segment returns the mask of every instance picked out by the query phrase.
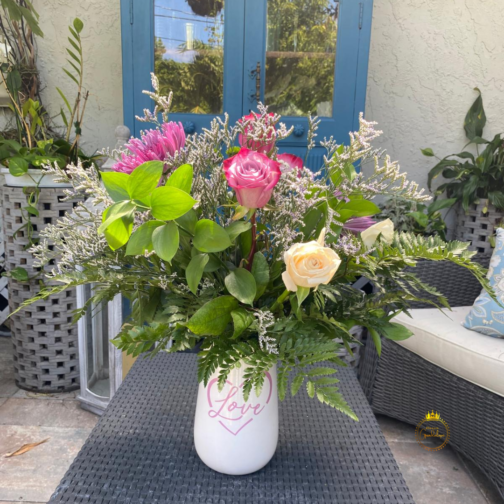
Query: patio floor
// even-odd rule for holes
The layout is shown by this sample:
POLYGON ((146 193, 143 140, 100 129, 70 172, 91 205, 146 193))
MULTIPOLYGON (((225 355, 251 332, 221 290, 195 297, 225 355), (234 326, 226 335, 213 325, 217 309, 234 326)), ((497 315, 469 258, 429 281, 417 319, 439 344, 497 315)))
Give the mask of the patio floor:
MULTIPOLYGON (((10 337, 0 337, 0 504, 15 503, 45 504, 49 498, 96 423, 98 417, 79 408, 75 393, 40 395, 17 389, 13 379, 10 337), (24 444, 41 441, 48 438, 47 442, 20 456, 4 458, 4 454, 15 450, 24 444)), ((391 448, 417 504, 503 504, 495 489, 478 470, 463 461, 448 447, 439 452, 426 452, 414 440, 414 427, 380 416, 378 421, 391 448)))

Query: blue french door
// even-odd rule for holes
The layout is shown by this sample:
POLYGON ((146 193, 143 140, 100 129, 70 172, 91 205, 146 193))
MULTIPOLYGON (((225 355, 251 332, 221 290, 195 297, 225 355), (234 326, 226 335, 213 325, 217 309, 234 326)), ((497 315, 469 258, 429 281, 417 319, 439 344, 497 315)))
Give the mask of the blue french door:
MULTIPOLYGON (((265 103, 272 111, 281 113, 287 126, 294 128, 294 134, 281 145, 281 150, 303 156, 307 146, 308 114, 318 115, 321 121, 317 140, 332 136, 340 143, 347 142, 349 131, 357 129, 359 111, 364 111, 372 9, 372 0, 121 0, 123 61, 124 121, 136 137, 147 125, 135 120, 136 115, 143 115, 143 108, 151 108, 152 102, 141 90, 151 90, 150 72, 155 72, 164 93, 173 90, 174 98, 170 119, 182 123, 187 134, 201 131, 217 115, 228 113, 232 122, 256 109, 258 101, 265 103)), ((323 154, 321 149, 314 149, 307 165, 317 167, 323 154)))

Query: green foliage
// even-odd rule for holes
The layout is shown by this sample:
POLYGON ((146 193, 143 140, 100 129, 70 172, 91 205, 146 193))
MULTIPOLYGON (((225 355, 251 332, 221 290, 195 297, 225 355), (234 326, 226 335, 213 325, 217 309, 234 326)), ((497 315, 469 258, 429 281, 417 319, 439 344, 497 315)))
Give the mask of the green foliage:
POLYGON ((243 268, 237 268, 229 273, 224 280, 225 285, 230 294, 243 303, 246 304, 252 305, 256 295, 257 288, 254 276, 247 270, 243 268))
MULTIPOLYGON (((501 133, 494 136, 493 140, 484 140, 483 131, 486 121, 481 94, 478 88, 474 88, 478 92, 478 96, 468 111, 464 123, 465 133, 470 142, 466 145, 473 145, 476 152, 466 151, 449 155, 440 160, 429 172, 428 183, 430 190, 433 180, 442 174, 447 181, 438 186, 435 192, 436 197, 444 193, 456 203, 460 203, 465 211, 480 199, 486 199, 496 207, 502 209, 504 208, 504 141, 501 133), (480 146, 485 146, 483 150, 480 151, 480 146)), ((423 154, 429 156, 435 155, 431 149, 423 149, 423 154)))
POLYGON ((218 336, 224 332, 227 326, 231 321, 231 312, 238 307, 238 302, 233 296, 221 296, 208 302, 199 309, 191 318, 187 324, 188 329, 197 335, 218 336))
POLYGON ((410 232, 427 236, 438 234, 444 241, 446 238, 446 224, 440 211, 444 209, 452 207, 456 200, 455 198, 449 199, 440 199, 435 201, 429 205, 409 201, 403 198, 397 197, 391 197, 380 204, 381 213, 377 216, 379 220, 391 219, 394 224, 394 229, 398 231, 410 232))
POLYGON ((231 246, 231 241, 228 234, 225 229, 220 226, 216 223, 208 219, 202 219, 197 222, 195 227, 194 246, 202 252, 219 252, 224 250, 231 246))

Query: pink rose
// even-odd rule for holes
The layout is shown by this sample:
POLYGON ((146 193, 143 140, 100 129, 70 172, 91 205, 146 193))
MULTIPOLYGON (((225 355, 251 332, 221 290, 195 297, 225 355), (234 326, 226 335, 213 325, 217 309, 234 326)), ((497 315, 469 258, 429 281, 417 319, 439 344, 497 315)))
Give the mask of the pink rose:
POLYGON ((303 160, 299 157, 288 153, 284 153, 286 154, 281 154, 277 156, 278 161, 288 166, 286 171, 291 171, 296 170, 299 177, 301 176, 301 171, 303 168, 303 160))
POLYGON ((243 147, 266 154, 270 152, 275 145, 276 136, 275 131, 275 126, 272 120, 275 115, 271 113, 266 116, 264 123, 258 131, 256 125, 252 123, 260 120, 261 116, 258 115, 252 112, 252 113, 243 117, 243 118, 238 121, 241 123, 248 121, 251 123, 244 128, 244 134, 240 133, 238 140, 241 147, 243 147), (256 136, 256 139, 251 138, 252 134, 256 136))
POLYGON ((273 189, 278 182, 281 176, 280 163, 269 158, 265 155, 259 152, 253 151, 242 147, 238 153, 230 158, 224 161, 223 167, 229 186, 235 190, 239 204, 248 208, 262 208, 267 204, 271 197, 273 189))

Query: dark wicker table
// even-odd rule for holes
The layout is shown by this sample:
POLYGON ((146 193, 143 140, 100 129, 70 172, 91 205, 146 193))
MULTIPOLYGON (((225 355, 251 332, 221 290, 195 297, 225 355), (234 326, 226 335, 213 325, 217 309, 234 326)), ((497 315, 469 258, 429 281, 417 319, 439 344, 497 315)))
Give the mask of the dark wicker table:
POLYGON ((344 369, 338 373, 343 393, 360 418, 358 423, 308 397, 302 390, 295 398, 289 397, 280 406, 280 437, 277 451, 271 462, 262 470, 247 476, 226 476, 210 470, 198 459, 193 442, 193 424, 197 391, 196 372, 196 356, 192 354, 162 355, 152 359, 139 359, 120 388, 53 495, 50 502, 107 504, 112 503, 246 504, 259 503, 311 504, 322 503, 414 503, 412 498, 353 371, 344 369))

